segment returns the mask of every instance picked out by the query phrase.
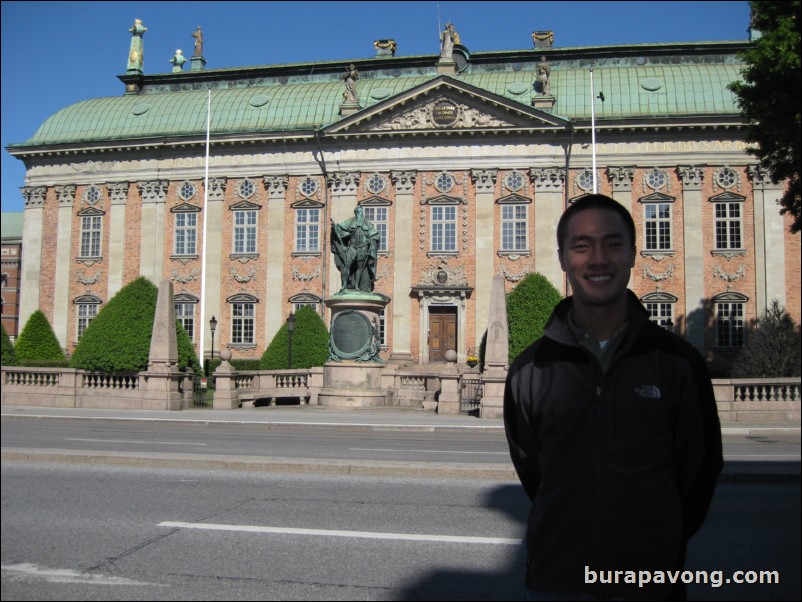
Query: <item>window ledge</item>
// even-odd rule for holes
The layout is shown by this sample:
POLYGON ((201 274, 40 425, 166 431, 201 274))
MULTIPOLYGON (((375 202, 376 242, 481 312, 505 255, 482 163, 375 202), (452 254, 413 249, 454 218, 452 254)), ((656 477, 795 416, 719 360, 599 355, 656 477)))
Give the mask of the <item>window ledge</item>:
POLYGON ((257 345, 254 343, 229 343, 225 346, 230 349, 246 350, 255 349, 257 345))
POLYGON ((714 249, 711 251, 711 255, 716 256, 725 257, 729 261, 735 257, 744 256, 746 253, 746 249, 714 249))
POLYGON ((498 251, 497 254, 500 257, 507 257, 511 259, 515 260, 520 257, 527 257, 531 256, 531 251, 527 249, 523 250, 508 250, 504 249, 498 251))
POLYGON ((241 263, 246 263, 249 261, 254 260, 254 261, 259 259, 259 253, 233 253, 229 255, 229 259, 238 261, 241 263))
POLYGON ((427 257, 441 257, 439 256, 448 257, 455 257, 459 256, 459 251, 427 251, 427 257))
POLYGON ((199 259, 199 255, 195 254, 188 254, 184 255, 171 255, 170 258, 171 261, 187 262, 199 259))
POLYGON ((294 251, 291 256, 294 257, 317 257, 321 256, 321 251, 294 251))
POLYGON ((84 257, 76 257, 76 261, 85 265, 90 266, 94 265, 95 263, 99 263, 103 261, 103 256, 91 257, 84 257))
POLYGON ((660 261, 667 257, 673 257, 676 255, 676 251, 673 249, 667 249, 653 250, 642 250, 640 253, 642 257, 650 257, 656 261, 660 261))

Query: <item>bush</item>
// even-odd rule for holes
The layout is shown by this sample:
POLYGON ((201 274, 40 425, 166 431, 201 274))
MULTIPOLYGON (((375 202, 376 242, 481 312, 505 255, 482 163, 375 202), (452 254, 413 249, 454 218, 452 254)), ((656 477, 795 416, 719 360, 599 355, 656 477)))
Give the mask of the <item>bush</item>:
POLYGON ((92 371, 115 372, 115 371, 136 372, 147 369, 151 338, 158 291, 157 287, 145 277, 140 277, 121 289, 100 311, 85 330, 73 354, 71 363, 72 367, 92 371))
POLYGON ((195 374, 201 374, 202 370, 192 342, 188 334, 182 324, 180 320, 176 320, 176 334, 178 357, 178 368, 184 372, 187 368, 191 368, 195 374))
MULTIPOLYGON (((314 309, 309 306, 304 306, 295 314, 296 320, 296 326, 293 334, 292 361, 292 368, 306 368, 323 365, 327 361, 329 354, 329 333, 323 321, 314 309)), ((271 370, 286 369, 289 355, 287 326, 286 321, 276 334, 264 353, 261 360, 261 369, 271 370)))
POLYGON ((41 310, 37 310, 29 318, 16 343, 14 351, 18 365, 31 365, 30 362, 44 361, 48 362, 57 361, 66 362, 66 356, 46 316, 41 310))
POLYGON ((0 364, 4 366, 12 366, 16 365, 16 358, 13 345, 4 327, 0 325, 2 329, 2 359, 0 360, 0 364))
POLYGON ((509 359, 510 365, 517 356, 543 334, 545 326, 555 306, 562 300, 562 296, 546 277, 538 273, 530 273, 508 294, 506 299, 509 330, 509 359))
POLYGON ((775 299, 747 333, 746 342, 735 361, 731 373, 732 378, 775 378, 800 376, 802 359, 800 331, 784 308, 775 299))

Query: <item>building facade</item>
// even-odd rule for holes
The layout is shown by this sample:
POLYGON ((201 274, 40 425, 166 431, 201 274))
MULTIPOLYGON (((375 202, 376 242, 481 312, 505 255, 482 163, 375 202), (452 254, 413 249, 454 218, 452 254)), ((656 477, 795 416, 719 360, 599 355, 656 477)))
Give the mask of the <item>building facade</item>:
MULTIPOLYGON (((748 41, 556 49, 535 34, 531 50, 472 53, 460 43, 437 56, 398 57, 393 40, 377 40, 374 57, 358 60, 231 69, 207 69, 204 57, 193 57, 188 71, 177 62, 173 73, 144 75, 141 63, 129 63, 121 96, 82 101, 51 116, 32 138, 7 149, 26 163, 24 241, 26 256, 22 281, 21 320, 41 307, 66 350, 70 352, 97 311, 124 285, 139 276, 175 282, 177 315, 206 355, 211 352, 208 322, 216 317, 215 345, 230 348, 234 358, 258 358, 292 311, 310 303, 327 319, 324 301, 341 287, 331 256, 330 223, 350 218, 358 205, 382 235, 375 290, 391 298, 382 321, 383 360, 415 363, 439 362, 453 348, 461 362, 478 348, 486 328, 492 277, 503 273, 510 291, 528 272, 541 272, 562 292, 569 293, 556 255, 555 228, 560 215, 570 201, 595 189, 618 200, 632 212, 638 231, 638 256, 630 286, 657 320, 688 338, 716 366, 726 366, 743 343, 747 325, 775 298, 800 322, 800 248, 777 204, 782 192, 746 151, 744 123, 727 85, 740 77, 738 53, 748 41), (209 144, 207 161, 206 131, 209 106, 209 144)), ((144 43, 133 27, 132 49, 144 43)))
POLYGON ((20 328, 19 323, 19 305, 21 272, 23 216, 22 212, 2 213, 2 298, 2 324, 12 341, 18 336, 20 328))

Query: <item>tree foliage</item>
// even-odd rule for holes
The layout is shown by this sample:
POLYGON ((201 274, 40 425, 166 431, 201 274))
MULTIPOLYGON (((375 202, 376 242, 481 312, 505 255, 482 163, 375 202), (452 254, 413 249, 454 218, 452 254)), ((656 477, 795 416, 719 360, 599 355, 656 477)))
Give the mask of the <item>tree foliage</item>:
POLYGON ((48 362, 66 362, 66 356, 46 316, 41 310, 37 310, 31 315, 16 342, 14 351, 18 365, 31 365, 31 363, 48 362))
POLYGON ((202 370, 193 344, 187 332, 183 326, 180 320, 176 320, 176 327, 178 359, 178 368, 183 371, 187 368, 192 369, 195 374, 201 374, 202 370))
POLYGON ((775 300, 768 307, 747 334, 746 342, 734 363, 731 374, 735 378, 773 378, 799 376, 802 371, 802 339, 800 331, 784 308, 775 300))
POLYGON ((743 72, 743 81, 730 84, 729 89, 737 95, 740 108, 749 125, 747 139, 757 145, 748 151, 757 157, 776 183, 789 180, 789 187, 781 200, 783 214, 789 213, 795 218, 790 231, 799 232, 802 227, 802 218, 800 214, 800 172, 802 161, 800 146, 802 139, 802 120, 800 116, 800 98, 802 94, 802 51, 800 31, 800 1, 752 1, 752 28, 762 35, 741 55, 747 66, 743 72))
POLYGON ((538 273, 530 273, 507 296, 507 314, 509 326, 509 362, 512 363, 516 357, 537 339, 543 335, 545 326, 555 306, 562 300, 562 296, 546 277, 538 273))
MULTIPOLYGON (((292 357, 292 369, 306 368, 323 365, 329 357, 329 334, 325 324, 316 311, 310 306, 304 306, 295 314, 296 320, 295 330, 293 334, 292 357)), ((289 339, 286 321, 276 334, 262 356, 261 365, 262 369, 270 370, 287 369, 289 354, 289 339)))
POLYGON ((12 366, 16 365, 16 358, 13 345, 4 327, 0 325, 2 329, 2 357, 0 363, 0 365, 7 366, 12 366))

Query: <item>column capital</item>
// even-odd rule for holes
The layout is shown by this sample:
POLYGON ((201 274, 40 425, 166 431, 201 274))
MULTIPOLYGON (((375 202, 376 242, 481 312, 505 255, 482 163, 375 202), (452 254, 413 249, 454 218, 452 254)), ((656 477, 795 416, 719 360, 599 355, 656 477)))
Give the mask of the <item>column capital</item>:
POLYGON ((754 189, 783 189, 785 183, 774 183, 769 170, 758 164, 755 164, 747 166, 747 174, 752 181, 754 189))
POLYGON ((114 182, 107 184, 107 188, 110 200, 111 200, 111 205, 124 205, 127 201, 129 186, 129 182, 114 182))
POLYGON ((679 165, 677 168, 677 172, 681 179, 683 187, 685 191, 697 191, 701 190, 704 176, 704 166, 695 166, 679 165))
POLYGON ((137 185, 139 189, 143 203, 157 203, 165 201, 168 188, 168 182, 165 180, 154 180, 150 181, 141 182, 137 185))
POLYGON ((396 188, 396 192, 401 193, 409 193, 413 192, 417 177, 417 172, 413 171, 392 171, 390 177, 396 188))
POLYGON ((289 181, 289 176, 270 175, 272 176, 263 176, 263 182, 267 191, 270 199, 281 199, 285 197, 289 181))
POLYGON ((56 196, 60 207, 72 207, 75 201, 76 185, 64 185, 55 187, 56 196))
POLYGON ((564 168, 530 168, 530 177, 535 187, 536 192, 561 192, 563 189, 566 173, 564 168))
POLYGON ((30 187, 26 186, 21 188, 21 192, 24 200, 24 205, 25 209, 32 208, 42 207, 45 201, 47 189, 46 187, 30 187))
POLYGON ((339 172, 329 176, 328 181, 329 186, 331 186, 333 193, 345 194, 350 193, 356 193, 360 179, 360 173, 353 173, 339 172))
POLYGON ((471 170, 471 176, 475 184, 477 192, 492 192, 494 191, 498 173, 498 169, 477 169, 475 170, 471 170))
POLYGON ((227 178, 210 178, 208 181, 208 190, 207 192, 208 200, 215 201, 223 201, 224 199, 227 181, 227 178))
POLYGON ((635 168, 630 166, 612 166, 608 168, 608 177, 614 192, 632 192, 632 183, 634 178, 635 168))

